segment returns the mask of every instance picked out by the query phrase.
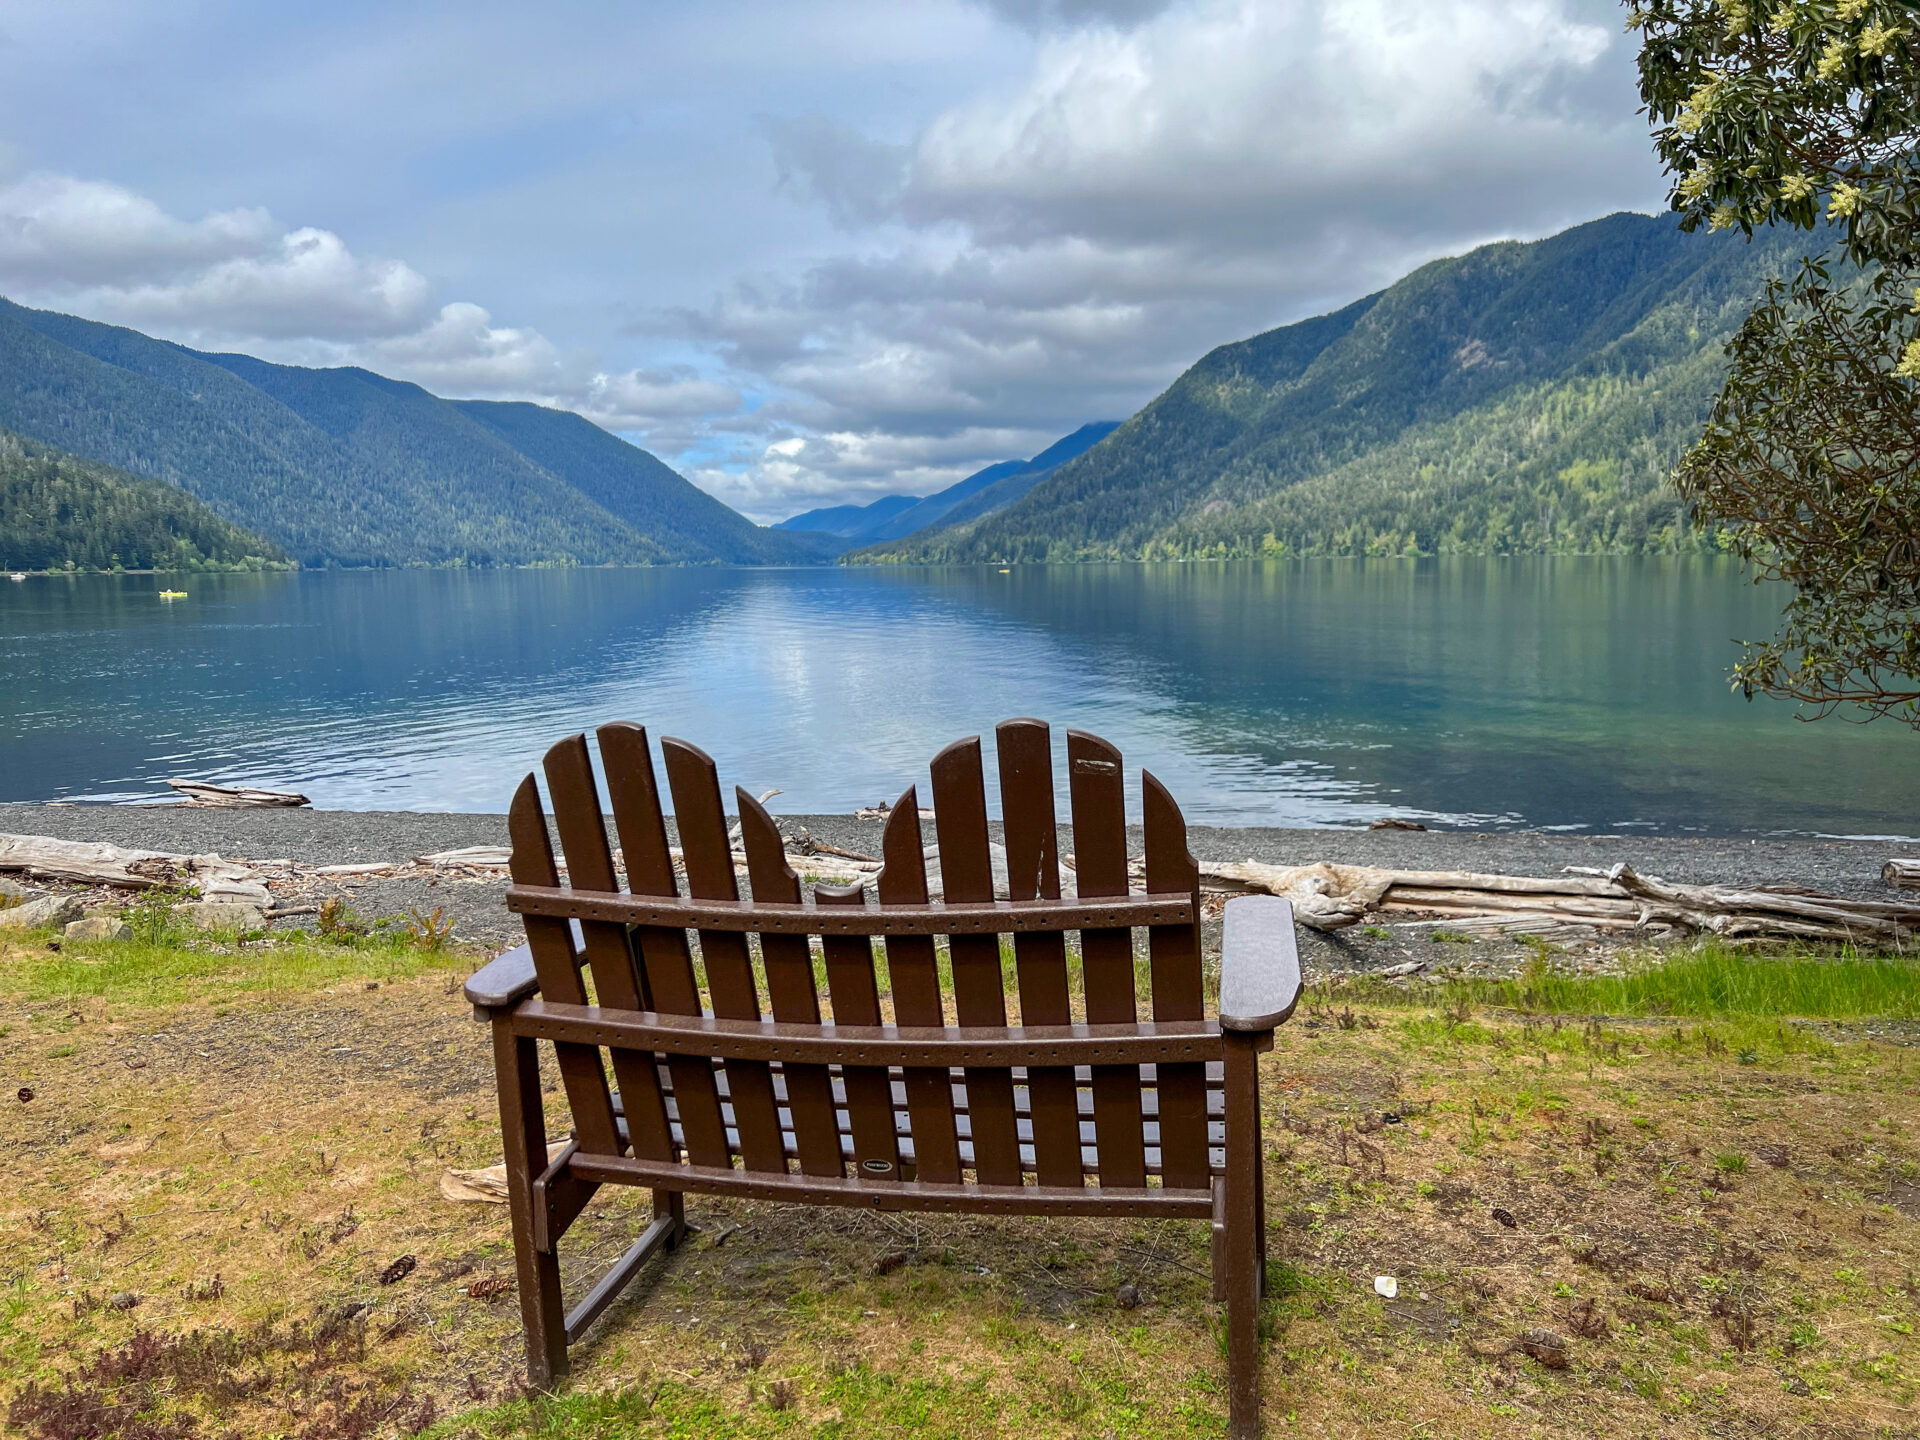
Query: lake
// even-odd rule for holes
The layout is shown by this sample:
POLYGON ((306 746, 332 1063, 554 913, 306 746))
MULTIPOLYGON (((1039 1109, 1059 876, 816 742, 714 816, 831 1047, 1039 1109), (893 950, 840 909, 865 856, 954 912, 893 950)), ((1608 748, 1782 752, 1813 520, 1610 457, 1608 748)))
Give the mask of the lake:
POLYGON ((1920 834, 1920 736, 1893 723, 1798 722, 1791 707, 1728 694, 1734 637, 1769 634, 1781 594, 1749 585, 1730 561, 1534 558, 923 569, 427 571, 188 577, 39 577, 0 586, 0 800, 152 799, 172 776, 301 789, 323 808, 498 811, 552 739, 618 717, 694 741, 716 755, 725 783, 783 790, 776 812, 841 812, 897 795, 944 743, 1027 713, 1104 735, 1127 753, 1134 813, 1140 764, 1155 770, 1199 822, 1352 827, 1391 813, 1437 826, 1724 834, 1920 834))

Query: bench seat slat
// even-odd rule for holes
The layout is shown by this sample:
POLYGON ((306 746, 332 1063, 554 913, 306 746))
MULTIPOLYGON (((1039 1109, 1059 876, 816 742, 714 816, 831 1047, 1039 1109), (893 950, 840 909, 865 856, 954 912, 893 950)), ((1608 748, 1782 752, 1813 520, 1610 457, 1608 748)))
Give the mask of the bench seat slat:
MULTIPOLYGON (((1103 1157, 1088 1098, 1083 1093, 1077 1127, 1080 1172, 1087 1178, 1111 1178, 1103 1157)), ((892 1117, 902 1165, 916 1164, 916 1145, 911 1112, 896 1099, 892 1117)), ((1033 1128, 1031 1112, 1023 1106, 1016 1111, 1016 1133, 1023 1175, 1034 1175, 1033 1128)), ((1207 1127, 1211 1174, 1224 1174, 1225 1125, 1222 1108, 1216 1106, 1207 1127)), ((1142 1124, 1142 1174, 1160 1174, 1160 1125, 1150 1117, 1142 1124)), ((836 1152, 844 1161, 853 1159, 850 1112, 842 1101, 832 1114, 836 1152)), ((971 1120, 963 1106, 956 1115, 956 1143, 962 1168, 974 1168, 971 1120)), ((798 1155, 792 1110, 783 1103, 778 1110, 785 1159, 792 1160, 798 1155)), ((666 1102, 670 1125, 677 1140, 680 1128, 674 1101, 669 1092, 666 1102)), ((735 1120, 732 1108, 723 1098, 722 1111, 730 1138, 734 1136, 735 1120)))
MULTIPOLYGON (((1224 1126, 1210 1126, 1209 1174, 1216 1177, 1225 1174, 1224 1126)), ((1089 1142, 1080 1149, 1080 1173, 1085 1180, 1097 1183, 1103 1178, 1095 1145, 1089 1142)), ((1022 1124, 1019 1151, 1023 1177, 1037 1177, 1030 1125, 1022 1124)), ((1150 1127, 1152 1142, 1143 1149, 1145 1175, 1159 1176, 1163 1174, 1156 1127, 1150 1127)), ((898 1133, 900 1163, 907 1169, 917 1168, 916 1144, 909 1131, 903 1128, 898 1133)), ((843 1123, 837 1133, 837 1150, 844 1164, 854 1160, 855 1150, 850 1129, 843 1123)), ((975 1156, 970 1135, 962 1135, 956 1143, 962 1169, 975 1169, 975 1156)), ((785 1161, 792 1162, 799 1158, 795 1136, 789 1127, 781 1132, 785 1161)), ((737 1142, 737 1133, 729 1128, 730 1142, 737 1142)), ((926 1176, 916 1177, 924 1185, 933 1184, 926 1176)), ((672 1128, 677 1139, 680 1130, 676 1123, 672 1128)))
POLYGON ((571 1172, 586 1180, 666 1187, 773 1201, 805 1199, 810 1203, 894 1211, 928 1210, 977 1213, 1180 1215, 1199 1217, 1212 1215, 1212 1186, 1189 1189, 1156 1188, 1045 1187, 1034 1185, 939 1184, 897 1181, 878 1181, 706 1167, 581 1152, 570 1161, 571 1172))
MULTIPOLYGON (((1088 1168, 1096 1171, 1100 1168, 1097 1134, 1091 1120, 1076 1121, 1079 1146, 1088 1168)), ((794 1156, 792 1112, 784 1106, 778 1110, 781 1132, 786 1138, 786 1156, 794 1156)), ((910 1140, 913 1134, 910 1115, 903 1109, 893 1112, 894 1134, 902 1140, 910 1140)), ((1030 1146, 1033 1140, 1033 1122, 1030 1116, 1022 1115, 1016 1118, 1016 1134, 1023 1145, 1030 1146)), ((1159 1145, 1160 1130, 1157 1122, 1149 1121, 1143 1123, 1143 1134, 1146 1146, 1150 1149, 1159 1145)), ((836 1111, 836 1131, 843 1143, 851 1134, 848 1110, 836 1111)), ((1208 1124, 1209 1143, 1217 1148, 1224 1140, 1224 1121, 1216 1120, 1208 1124)), ((956 1128, 960 1142, 971 1142, 971 1127, 963 1114, 956 1128)), ((732 1106, 723 1106, 723 1115, 730 1134, 737 1128, 732 1106)), ((679 1117, 669 1104, 669 1119, 677 1131, 679 1117)))
MULTIPOLYGON (((1095 1116, 1098 1102, 1088 1091, 1084 1067, 1079 1067, 1077 1100, 1078 1116, 1083 1121, 1095 1116)), ((957 1076, 950 1086, 951 1101, 955 1114, 966 1115, 969 1107, 963 1080, 957 1076)), ((1210 1122, 1224 1117, 1224 1095, 1217 1083, 1209 1087, 1207 1108, 1210 1122)), ((1157 1089, 1149 1082, 1142 1090, 1144 1120, 1158 1122, 1157 1089)), ((786 1076, 779 1062, 772 1065, 776 1100, 783 1106, 790 1105, 786 1076)), ((891 1084, 893 1109, 912 1112, 905 1086, 896 1077, 891 1084)), ((1015 1094, 1016 1115, 1031 1117, 1027 1088, 1016 1083, 1015 1094)), ((848 1104, 845 1091, 837 1075, 832 1078, 832 1104, 844 1110, 848 1104)), ((663 1092, 671 1099, 672 1089, 670 1073, 661 1067, 663 1092)), ((722 1101, 730 1100, 730 1093, 723 1076, 718 1087, 722 1101)), ((622 1102, 617 1092, 613 1101, 617 1112, 622 1102)))

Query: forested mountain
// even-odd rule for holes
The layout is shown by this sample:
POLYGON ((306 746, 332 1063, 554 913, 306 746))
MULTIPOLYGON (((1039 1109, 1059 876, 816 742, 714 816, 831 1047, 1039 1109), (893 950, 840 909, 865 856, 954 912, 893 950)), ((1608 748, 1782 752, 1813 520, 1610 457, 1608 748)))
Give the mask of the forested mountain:
POLYGON ((192 496, 165 482, 142 478, 65 453, 23 437, 0 430, 0 570, 83 569, 254 570, 288 565, 287 557, 276 544, 233 527, 192 496))
POLYGON ((1005 509, 1061 464, 1084 453, 1118 427, 1118 422, 1091 422, 1029 459, 998 462, 924 499, 892 494, 863 507, 845 506, 807 512, 780 523, 776 528, 798 532, 823 531, 850 543, 864 544, 908 537, 931 526, 952 524, 1005 509))
POLYGON ((821 544, 757 527, 643 452, 567 413, 537 407, 454 402, 360 369, 302 369, 239 356, 202 354, 133 331, 0 302, 0 426, 97 462, 182 487, 226 520, 278 542, 307 565, 700 563, 818 560, 821 544))
POLYGON ((1699 431, 1723 369, 1722 344, 1750 308, 1768 274, 1783 271, 1811 242, 1806 234, 1681 235, 1671 217, 1618 214, 1534 243, 1503 242, 1424 266, 1393 286, 1333 313, 1215 349, 1097 448, 1057 469, 1020 501, 992 516, 854 553, 852 562, 990 561, 1388 553, 1665 550, 1699 545, 1666 481, 1671 465, 1699 431))
POLYGON ((951 526, 1003 511, 1028 493, 1063 464, 1087 452, 1119 428, 1119 422, 1105 421, 1085 425, 1027 462, 960 497, 924 523, 902 528, 918 518, 910 511, 881 538, 904 538, 930 525, 951 526))
POLYGON ((820 559, 838 549, 803 536, 787 536, 752 523, 651 455, 575 414, 525 403, 460 401, 456 408, 502 435, 517 451, 683 561, 726 561, 736 563, 787 563, 820 559))

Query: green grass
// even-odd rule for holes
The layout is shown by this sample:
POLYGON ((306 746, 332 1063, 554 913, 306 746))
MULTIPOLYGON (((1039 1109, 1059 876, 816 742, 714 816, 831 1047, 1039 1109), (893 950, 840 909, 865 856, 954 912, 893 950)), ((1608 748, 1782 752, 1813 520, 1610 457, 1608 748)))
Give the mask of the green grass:
POLYGON ((463 976, 476 967, 477 955, 454 949, 426 950, 413 945, 403 932, 334 942, 297 931, 270 940, 245 942, 215 935, 187 939, 171 932, 156 939, 64 943, 58 953, 46 948, 51 932, 29 932, 12 940, 0 970, 0 989, 28 1002, 75 1001, 86 998, 156 1007, 251 993, 321 989, 348 980, 390 981, 439 970, 463 976))
POLYGON ((1015 1394, 990 1385, 984 1372, 967 1377, 903 1374, 861 1362, 789 1378, 750 1381, 748 1402, 741 1406, 679 1381, 646 1382, 620 1390, 517 1401, 468 1413, 423 1432, 427 1440, 561 1440, 622 1440, 639 1436, 721 1440, 725 1437, 815 1437, 819 1440, 851 1440, 855 1437, 911 1437, 915 1440, 959 1440, 1008 1433, 1158 1437, 1218 1436, 1222 1429, 1211 1407, 1194 1403, 1213 1387, 1204 1381, 1176 1402, 1153 1414, 1130 1390, 1122 1361, 1090 1362, 1087 1356, 1068 1356, 1064 1367, 1044 1365, 1030 1371, 1015 1394))
POLYGON ((1547 1014, 1754 1019, 1779 1017, 1920 1020, 1920 960, 1898 956, 1804 950, 1769 956, 1708 941, 1686 951, 1633 955, 1620 975, 1579 975, 1555 969, 1542 958, 1530 962, 1522 975, 1503 979, 1455 980, 1442 987, 1398 987, 1361 978, 1348 988, 1352 998, 1374 1004, 1431 1006, 1460 998, 1471 1004, 1547 1014))

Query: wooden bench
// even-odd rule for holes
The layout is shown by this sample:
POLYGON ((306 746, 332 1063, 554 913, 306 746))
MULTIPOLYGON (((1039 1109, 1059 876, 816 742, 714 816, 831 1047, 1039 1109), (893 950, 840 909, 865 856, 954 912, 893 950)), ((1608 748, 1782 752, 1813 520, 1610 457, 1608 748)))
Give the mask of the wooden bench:
POLYGON ((931 763, 941 899, 931 901, 917 788, 909 788, 887 815, 874 905, 859 883, 802 890, 773 819, 744 790, 735 792, 752 898, 742 901, 714 761, 684 741, 660 742, 688 880, 680 895, 645 730, 617 723, 597 731, 627 884, 620 889, 585 737, 556 744, 543 763, 570 883, 563 887, 534 776, 513 797, 510 909, 523 917, 528 943, 477 972, 464 993, 492 1030, 530 1382, 543 1389, 564 1375, 575 1343, 652 1255, 682 1239, 686 1192, 892 1210, 1211 1218, 1215 1298, 1228 1306, 1231 1433, 1259 1433, 1257 1311, 1264 1283, 1265 1231, 1257 1061, 1301 991, 1290 906, 1275 897, 1238 897, 1227 906, 1218 1017, 1209 1018, 1203 982, 1198 874, 1179 807, 1152 774, 1143 774, 1145 893, 1130 886, 1120 752, 1091 734, 1067 732, 1074 894, 1063 899, 1049 729, 1037 720, 1011 720, 996 729, 1007 894, 996 894, 979 738, 948 746, 931 763), (609 1182, 651 1188, 655 1221, 570 1313, 563 1306, 556 1246, 598 1187, 609 1182), (536 1047, 550 1041, 573 1120, 573 1136, 550 1163, 536 1047), (1002 939, 1010 935, 1019 1024, 1009 1024, 1002 939), (883 939, 889 986, 877 985, 873 938, 883 939), (828 1020, 815 981, 815 944, 823 956, 828 1020), (1138 931, 1145 930, 1146 966, 1136 967, 1138 931))

